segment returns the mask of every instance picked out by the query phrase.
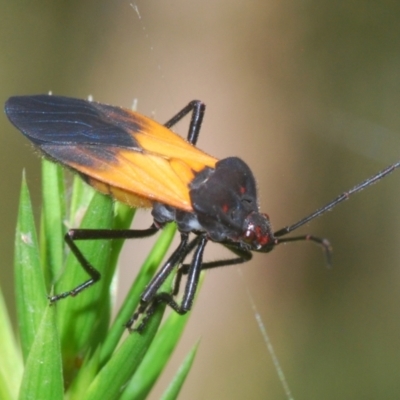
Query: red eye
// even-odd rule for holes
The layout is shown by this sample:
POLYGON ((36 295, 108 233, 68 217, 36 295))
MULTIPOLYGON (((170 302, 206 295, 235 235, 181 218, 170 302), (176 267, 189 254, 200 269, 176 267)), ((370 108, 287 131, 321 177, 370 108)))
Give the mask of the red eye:
POLYGON ((273 233, 271 229, 271 225, 267 214, 263 214, 252 212, 246 219, 244 225, 245 229, 244 236, 244 242, 251 246, 251 248, 255 249, 259 249, 269 244, 274 242, 274 237, 273 233))

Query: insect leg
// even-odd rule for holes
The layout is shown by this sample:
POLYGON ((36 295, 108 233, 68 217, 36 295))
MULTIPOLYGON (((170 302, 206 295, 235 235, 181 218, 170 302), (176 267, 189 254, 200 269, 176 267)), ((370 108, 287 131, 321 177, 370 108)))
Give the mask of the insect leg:
MULTIPOLYGON (((224 244, 229 250, 238 255, 238 257, 234 258, 215 261, 202 263, 201 266, 201 270, 203 270, 227 266, 240 264, 249 261, 252 257, 252 253, 237 246, 233 244, 224 244)), ((176 296, 179 292, 182 278, 183 275, 188 275, 191 264, 182 264, 178 270, 175 278, 174 287, 172 292, 172 296, 176 296)), ((199 246, 202 236, 198 236, 188 244, 186 248, 185 257, 192 252, 195 248, 199 246)))
POLYGON ((141 296, 141 301, 138 308, 126 325, 129 330, 141 314, 146 314, 140 324, 136 329, 141 332, 149 318, 154 312, 158 301, 154 301, 157 296, 157 291, 171 273, 176 266, 182 262, 188 253, 187 248, 188 239, 189 235, 186 233, 181 233, 181 241, 179 245, 166 262, 153 278, 144 291, 141 296))
MULTIPOLYGON (((241 248, 235 244, 229 243, 224 245, 227 249, 239 256, 235 258, 225 259, 202 263, 201 270, 204 270, 216 268, 241 264, 250 261, 252 258, 252 252, 241 248)), ((181 268, 180 268, 178 272, 181 276, 188 274, 190 264, 183 264, 181 268)), ((179 293, 177 289, 175 294, 179 293)), ((177 275, 176 281, 178 281, 178 277, 177 275)))
POLYGON ((331 267, 332 263, 332 247, 328 239, 318 237, 308 234, 304 235, 286 238, 276 238, 275 241, 275 245, 277 245, 283 243, 299 241, 310 241, 314 242, 322 247, 323 250, 326 258, 326 262, 328 267, 331 267))
POLYGON ((161 293, 157 294, 157 301, 161 301, 165 302, 177 312, 180 314, 184 314, 191 309, 195 294, 200 274, 202 270, 240 264, 250 260, 252 257, 252 253, 237 246, 229 244, 225 245, 228 249, 238 255, 238 257, 234 258, 203 263, 202 261, 204 250, 208 240, 205 236, 198 236, 187 245, 186 250, 185 258, 193 249, 197 248, 190 264, 183 264, 178 270, 173 291, 172 294, 166 293, 161 293), (180 287, 182 275, 188 275, 182 300, 180 306, 172 297, 177 295, 180 287))
MULTIPOLYGON (((163 292, 155 295, 153 300, 153 304, 164 302, 167 304, 179 314, 183 315, 190 310, 194 299, 202 267, 202 260, 205 247, 208 241, 205 235, 199 237, 200 238, 187 274, 188 276, 182 300, 180 305, 174 298, 172 294, 163 292)), ((187 255, 187 251, 185 255, 187 255)))
POLYGON ((69 291, 48 297, 51 303, 52 303, 69 296, 75 296, 101 279, 101 274, 86 258, 75 243, 76 240, 89 240, 112 239, 125 239, 142 238, 150 236, 156 233, 159 229, 153 224, 149 229, 141 230, 125 230, 91 229, 72 229, 67 232, 64 239, 67 244, 84 270, 91 278, 69 291))
POLYGON ((173 117, 164 124, 167 128, 170 128, 182 119, 189 113, 192 112, 190 124, 187 138, 188 142, 194 145, 196 145, 204 115, 205 109, 205 104, 198 100, 193 100, 185 107, 173 117))
POLYGON ((129 329, 138 318, 140 314, 146 313, 139 326, 133 330, 140 332, 143 330, 147 322, 160 302, 164 302, 181 315, 191 310, 201 271, 207 269, 239 264, 249 261, 252 257, 252 253, 242 248, 238 245, 228 243, 223 245, 239 257, 229 259, 203 263, 202 261, 204 250, 208 240, 204 235, 199 235, 190 242, 187 242, 188 235, 181 234, 181 244, 149 285, 142 296, 142 303, 127 325, 129 329), (191 264, 183 264, 178 268, 172 293, 157 293, 159 286, 153 282, 158 280, 157 275, 164 276, 163 281, 172 271, 175 266, 183 261, 194 249, 195 251, 191 264), (184 294, 180 305, 174 298, 179 292, 182 275, 188 275, 184 294))
MULTIPOLYGON (((175 296, 179 293, 180 289, 181 281, 183 275, 188 273, 188 271, 190 264, 182 264, 178 269, 174 280, 174 284, 172 294, 172 296, 175 296)), ((186 255, 185 257, 191 253, 199 244, 201 239, 201 236, 197 236, 187 245, 186 250, 186 255)))

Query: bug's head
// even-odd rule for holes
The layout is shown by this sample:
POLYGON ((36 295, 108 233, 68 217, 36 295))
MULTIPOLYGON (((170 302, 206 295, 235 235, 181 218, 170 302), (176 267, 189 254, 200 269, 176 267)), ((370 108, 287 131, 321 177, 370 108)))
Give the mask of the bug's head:
POLYGON ((253 210, 247 217, 244 221, 244 233, 241 239, 243 244, 247 245, 253 250, 259 250, 264 249, 267 251, 271 250, 275 242, 275 238, 272 230, 270 221, 268 215, 264 213, 254 212, 253 210))

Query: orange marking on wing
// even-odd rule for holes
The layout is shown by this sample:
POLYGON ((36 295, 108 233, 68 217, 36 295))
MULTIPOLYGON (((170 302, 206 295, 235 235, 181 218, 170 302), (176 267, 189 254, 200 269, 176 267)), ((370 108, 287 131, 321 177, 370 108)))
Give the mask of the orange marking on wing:
MULTIPOLYGON (((135 200, 135 196, 149 200, 146 204, 156 201, 187 211, 192 211, 188 186, 195 175, 190 173, 191 168, 180 161, 177 162, 153 155, 140 153, 123 149, 114 148, 115 160, 103 158, 97 158, 92 153, 93 165, 85 165, 70 161, 70 166, 88 177, 89 182, 93 179, 109 186, 101 186, 99 182, 93 182, 93 186, 104 193, 110 194, 119 200, 131 205, 143 202, 135 200), (119 188, 121 192, 113 191, 112 188, 119 188), (126 192, 125 199, 123 192, 126 192), (178 163, 182 163, 179 168, 178 163)), ((84 148, 80 148, 79 152, 84 152, 84 148)))
POLYGON ((181 160, 177 159, 171 159, 170 162, 171 167, 180 178, 185 182, 189 183, 194 179, 195 175, 192 169, 185 163, 181 160))
POLYGON ((188 164, 194 171, 199 171, 207 166, 214 168, 217 161, 216 159, 199 150, 178 136, 174 134, 174 136, 179 138, 181 141, 177 143, 171 143, 152 136, 151 134, 136 133, 135 138, 143 149, 147 152, 168 158, 168 159, 175 158, 179 159, 188 164))
POLYGON ((111 195, 115 199, 128 205, 132 207, 143 208, 152 208, 152 203, 148 199, 139 196, 135 194, 105 183, 100 181, 93 178, 87 178, 88 185, 89 184, 97 190, 106 195, 111 195))
POLYGON ((173 158, 180 159, 189 165, 194 171, 199 171, 206 166, 213 168, 218 160, 199 149, 188 142, 180 136, 164 126, 146 117, 134 112, 130 112, 132 118, 140 129, 138 130, 131 130, 128 124, 125 127, 144 150, 145 152, 155 154, 169 159, 173 158))

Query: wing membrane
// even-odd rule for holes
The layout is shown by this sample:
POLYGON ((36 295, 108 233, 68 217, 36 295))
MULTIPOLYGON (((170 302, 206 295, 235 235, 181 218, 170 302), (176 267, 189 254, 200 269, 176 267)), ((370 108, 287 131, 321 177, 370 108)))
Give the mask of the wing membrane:
POLYGON ((150 206, 153 201, 164 203, 187 211, 192 211, 188 186, 197 172, 207 166, 213 168, 217 160, 198 149, 162 125, 144 116, 126 109, 83 100, 56 96, 39 95, 33 96, 11 97, 6 104, 6 113, 15 126, 19 129, 50 158, 75 170, 84 176, 88 182, 99 190, 133 206, 150 206))

